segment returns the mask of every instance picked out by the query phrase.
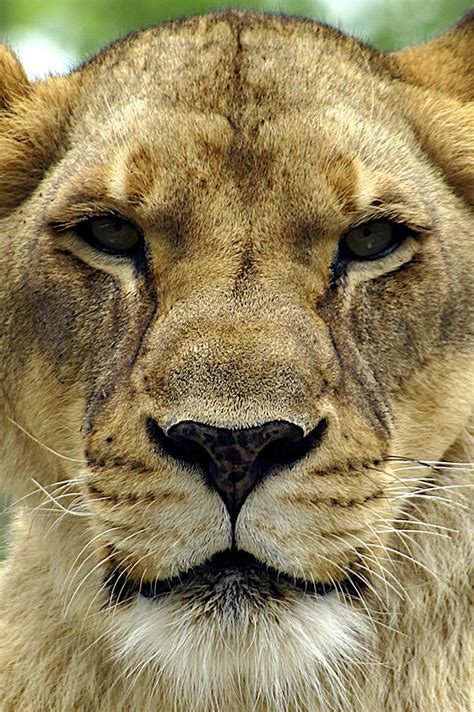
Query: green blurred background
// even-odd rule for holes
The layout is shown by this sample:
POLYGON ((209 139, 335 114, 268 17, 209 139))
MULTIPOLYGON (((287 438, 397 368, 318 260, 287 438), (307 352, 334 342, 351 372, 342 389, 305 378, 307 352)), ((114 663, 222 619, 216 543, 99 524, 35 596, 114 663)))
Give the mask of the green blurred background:
MULTIPOLYGON (((211 0, 0 0, 0 41, 7 41, 19 55, 30 77, 41 76, 48 72, 64 72, 117 37, 145 26, 185 15, 226 8, 246 8, 311 17, 330 23, 367 41, 382 49, 395 48, 426 40, 452 24, 472 6, 468 0, 211 0)), ((0 559, 3 549, 8 516, 0 500, 0 559)))
POLYGON ((119 36, 151 24, 185 15, 226 8, 248 8, 317 18, 339 27, 383 49, 394 48, 425 40, 456 21, 472 4, 465 0, 202 0, 0 0, 0 40, 7 40, 19 54, 30 76, 39 76, 49 71, 65 71, 107 43, 119 36))

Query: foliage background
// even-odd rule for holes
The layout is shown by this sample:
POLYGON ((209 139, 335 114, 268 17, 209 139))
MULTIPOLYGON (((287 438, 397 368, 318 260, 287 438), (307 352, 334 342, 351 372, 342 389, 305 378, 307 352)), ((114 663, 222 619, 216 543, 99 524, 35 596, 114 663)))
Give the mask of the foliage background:
MULTIPOLYGON (((7 41, 20 56, 30 76, 37 76, 49 71, 65 71, 119 36, 148 25, 190 14, 225 8, 250 8, 258 10, 306 16, 328 22, 369 42, 382 49, 395 48, 426 40, 455 22, 471 5, 470 0, 0 0, 0 41, 7 41)), ((0 499, 0 559, 8 514, 2 511, 0 499)))
POLYGON ((119 36, 148 25, 186 15, 227 8, 247 8, 305 16, 323 20, 349 31, 382 49, 393 48, 425 40, 456 21, 471 5, 470 0, 0 0, 0 40, 8 40, 19 53, 31 74, 37 74, 48 69, 64 71, 119 36))

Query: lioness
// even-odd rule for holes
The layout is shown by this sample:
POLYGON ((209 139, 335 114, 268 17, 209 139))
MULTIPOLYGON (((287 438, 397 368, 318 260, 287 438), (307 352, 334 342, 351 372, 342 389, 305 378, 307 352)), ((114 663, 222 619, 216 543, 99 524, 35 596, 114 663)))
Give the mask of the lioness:
POLYGON ((467 429, 473 401, 472 266, 473 16, 430 43, 387 56, 333 29, 308 20, 233 12, 203 16, 150 28, 117 42, 65 77, 55 77, 30 85, 10 49, 1 49, 0 250, 2 480, 17 513, 1 585, 0 675, 2 712, 85 711, 268 712, 457 712, 468 710, 469 478, 467 429))

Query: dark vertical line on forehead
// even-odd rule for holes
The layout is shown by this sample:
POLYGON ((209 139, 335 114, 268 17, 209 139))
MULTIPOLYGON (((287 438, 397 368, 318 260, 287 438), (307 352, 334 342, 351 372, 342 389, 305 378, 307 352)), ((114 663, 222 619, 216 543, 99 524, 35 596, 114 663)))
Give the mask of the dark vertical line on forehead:
POLYGON ((231 88, 231 98, 232 96, 231 106, 233 110, 228 119, 234 131, 234 136, 240 135, 242 129, 241 124, 242 119, 244 102, 242 80, 242 64, 243 50, 241 38, 242 27, 238 19, 233 23, 233 28, 235 32, 235 40, 236 44, 234 60, 233 85, 231 88))
MULTIPOLYGON (((232 115, 227 118, 233 129, 233 137, 229 152, 230 167, 235 180, 242 193, 242 199, 245 208, 245 185, 252 171, 252 162, 251 147, 245 143, 243 120, 244 116, 244 109, 246 101, 243 84, 242 67, 244 52, 241 39, 242 29, 242 19, 238 17, 233 21, 236 41, 236 51, 234 61, 234 85, 232 89, 232 115)), ((252 270, 253 265, 252 246, 252 223, 250 222, 248 228, 249 233, 243 240, 243 246, 240 269, 237 274, 232 292, 234 297, 238 297, 244 289, 252 270)))
POLYGON ((234 83, 230 100, 231 113, 227 118, 233 130, 233 136, 228 155, 230 173, 238 190, 242 204, 243 225, 247 226, 247 235, 242 235, 242 249, 240 259, 240 268, 235 280, 233 294, 237 297, 256 279, 254 264, 255 257, 254 246, 255 232, 259 223, 259 211, 264 211, 264 191, 269 188, 270 170, 274 161, 273 157, 261 143, 260 128, 262 124, 261 113, 254 88, 246 70, 250 49, 246 48, 242 38, 245 31, 251 27, 251 18, 239 15, 231 17, 231 24, 235 32, 234 83))
POLYGON ((242 297, 244 293, 255 280, 253 253, 251 241, 249 237, 248 243, 245 248, 242 255, 240 269, 236 276, 232 292, 232 296, 238 299, 242 297))

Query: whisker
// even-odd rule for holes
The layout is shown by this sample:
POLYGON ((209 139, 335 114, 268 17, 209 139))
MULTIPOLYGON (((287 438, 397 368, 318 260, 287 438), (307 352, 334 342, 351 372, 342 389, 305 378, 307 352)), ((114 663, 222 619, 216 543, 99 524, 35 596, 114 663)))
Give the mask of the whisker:
MULTIPOLYGON (((13 511, 13 508, 18 506, 25 500, 29 498, 38 494, 38 490, 36 486, 33 490, 15 500, 8 502, 8 504, 4 511, 7 512, 13 511)), ((59 485, 57 492, 64 487, 74 484, 77 485, 78 483, 77 479, 73 479, 61 480, 56 482, 45 485, 46 489, 59 485)))
POLYGON ((399 501, 407 500, 411 502, 414 499, 420 499, 426 501, 434 501, 438 503, 453 509, 459 509, 469 511, 469 507, 461 502, 454 501, 446 498, 435 495, 431 495, 426 492, 420 493, 406 493, 401 495, 397 495, 392 499, 399 501))
POLYGON ((391 461, 393 460, 401 462, 416 463, 421 466, 430 468, 444 465, 448 466, 452 465, 457 466, 464 466, 473 467, 474 463, 471 461, 462 461, 436 460, 420 460, 413 458, 400 457, 395 455, 389 455, 383 459, 391 461))
POLYGON ((82 569, 87 563, 97 552, 95 548, 88 554, 78 568, 74 572, 74 568, 77 563, 88 548, 100 537, 104 537, 111 532, 117 531, 118 527, 112 527, 95 535, 93 538, 87 541, 78 554, 69 568, 64 581, 61 591, 61 598, 68 598, 69 592, 75 579, 82 569), (74 573, 74 574, 70 580, 70 576, 74 573))
MULTIPOLYGON (((67 616, 68 611, 81 587, 82 587, 87 580, 98 568, 104 564, 104 562, 113 558, 114 554, 111 554, 104 559, 101 559, 83 578, 76 588, 65 609, 64 615, 67 616)), ((127 541, 143 533, 146 529, 141 529, 131 534, 120 541, 116 546, 122 546, 127 541)), ((76 575, 72 579, 71 584, 74 579, 76 575)), ((84 565, 84 561, 83 563, 80 568, 84 565)), ((134 554, 132 552, 129 556, 134 554)))
POLYGON ((377 548, 381 548, 392 552, 396 555, 401 557, 406 560, 410 561, 414 565, 423 569, 439 582, 441 583, 440 578, 431 570, 425 565, 412 556, 391 547, 385 545, 381 546, 373 544, 377 548))
POLYGON ((53 502, 59 509, 74 516, 83 517, 89 517, 91 516, 89 512, 78 512, 72 511, 66 508, 59 502, 38 482, 32 477, 32 482, 45 494, 47 498, 53 502))
POLYGON ((80 463, 85 464, 86 460, 82 459, 75 458, 61 454, 45 444, 38 439, 17 422, 11 418, 7 416, 8 420, 19 429, 33 441, 40 446, 49 452, 60 458, 68 461, 80 463))

